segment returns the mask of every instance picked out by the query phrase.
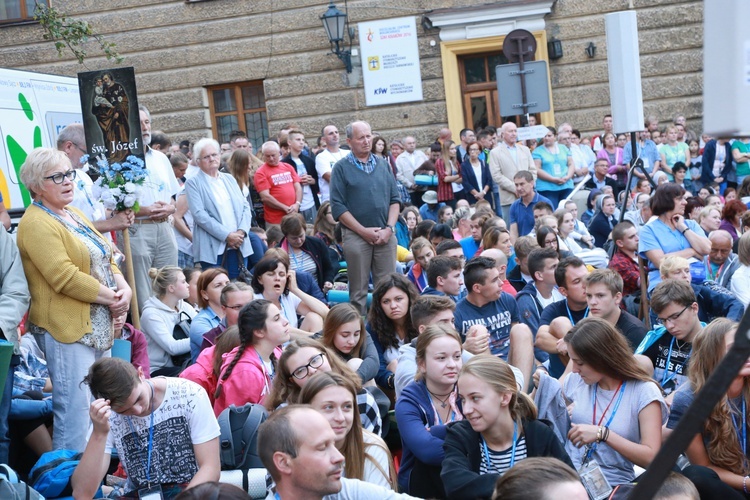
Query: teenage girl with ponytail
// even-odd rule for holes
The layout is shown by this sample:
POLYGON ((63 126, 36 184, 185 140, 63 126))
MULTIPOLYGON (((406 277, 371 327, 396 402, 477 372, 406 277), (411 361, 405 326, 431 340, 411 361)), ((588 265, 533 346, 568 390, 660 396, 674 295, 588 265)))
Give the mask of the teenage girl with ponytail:
POLYGON ((491 498, 498 478, 517 463, 529 457, 554 457, 572 466, 572 462, 551 428, 537 419, 537 410, 532 401, 526 394, 519 390, 512 370, 506 362, 494 356, 476 356, 463 365, 458 377, 458 391, 465 419, 449 425, 445 439, 445 454, 441 475, 447 497, 453 499, 491 498))
POLYGON ((280 346, 289 340, 290 325, 279 309, 268 300, 257 299, 244 306, 239 315, 238 322, 240 345, 228 353, 224 354, 220 375, 215 396, 214 411, 217 416, 226 408, 233 404, 241 406, 247 403, 261 403, 270 391, 276 371, 277 361, 282 352, 280 346))

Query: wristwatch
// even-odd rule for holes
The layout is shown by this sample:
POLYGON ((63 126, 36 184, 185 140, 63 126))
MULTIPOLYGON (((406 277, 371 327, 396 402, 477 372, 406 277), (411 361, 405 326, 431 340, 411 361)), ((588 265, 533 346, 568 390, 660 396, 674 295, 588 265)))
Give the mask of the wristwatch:
POLYGON ((394 226, 390 225, 386 225, 385 227, 391 230, 392 233, 395 234, 395 230, 394 226))

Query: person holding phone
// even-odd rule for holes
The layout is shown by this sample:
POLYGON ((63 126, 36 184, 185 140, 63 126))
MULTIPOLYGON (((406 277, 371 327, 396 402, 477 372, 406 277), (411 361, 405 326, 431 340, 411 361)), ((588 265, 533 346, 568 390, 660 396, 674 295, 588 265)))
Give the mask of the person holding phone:
POLYGON ((663 258, 669 255, 674 255, 689 259, 695 259, 702 262, 704 258, 711 250, 711 243, 697 222, 684 218, 685 207, 687 203, 684 198, 685 189, 674 183, 668 183, 658 186, 651 200, 651 208, 653 215, 657 217, 646 224, 641 230, 639 236, 639 253, 643 258, 648 259, 649 281, 648 290, 649 294, 661 280, 659 267, 663 258))

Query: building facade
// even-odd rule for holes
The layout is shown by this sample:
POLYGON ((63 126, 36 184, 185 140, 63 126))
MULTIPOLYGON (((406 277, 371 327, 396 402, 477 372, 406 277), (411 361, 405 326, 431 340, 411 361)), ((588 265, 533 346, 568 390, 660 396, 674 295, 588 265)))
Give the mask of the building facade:
MULTIPOLYGON (((518 27, 531 31, 538 45, 533 59, 548 61, 552 109, 537 118, 545 125, 558 125, 566 120, 585 133, 599 131, 603 115, 610 111, 604 14, 632 8, 637 12, 645 116, 656 115, 663 124, 678 114, 685 114, 692 129, 701 130, 702 98, 702 0, 503 0, 488 4, 478 0, 349 0, 345 5, 352 28, 362 21, 412 16, 416 18, 423 93, 421 102, 366 107, 360 65, 349 75, 340 60, 332 54, 320 18, 329 4, 324 0, 120 0, 114 4, 88 0, 58 0, 52 5, 66 15, 89 21, 125 58, 121 65, 135 67, 140 103, 151 109, 154 128, 165 131, 173 140, 196 139, 210 134, 224 141, 231 130, 244 129, 257 145, 291 122, 300 126, 312 143, 326 124, 334 123, 341 129, 354 118, 369 121, 375 131, 389 139, 414 134, 422 146, 434 141, 440 128, 448 126, 457 140, 461 128, 501 124, 494 67, 507 61, 502 52, 504 36, 518 27), (553 38, 562 42, 563 57, 550 61, 547 43, 553 38), (596 45, 595 54, 585 48, 596 45)), ((52 42, 44 40, 41 26, 26 19, 25 2, 0 0, 0 66, 71 76, 78 72, 115 67, 91 43, 83 67, 70 55, 59 58, 52 42)), ((336 6, 344 11, 344 1, 336 6)))

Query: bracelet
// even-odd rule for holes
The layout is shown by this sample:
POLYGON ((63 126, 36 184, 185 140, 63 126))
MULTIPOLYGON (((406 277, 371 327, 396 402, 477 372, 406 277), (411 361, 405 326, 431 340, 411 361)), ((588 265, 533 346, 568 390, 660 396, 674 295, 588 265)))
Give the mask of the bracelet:
POLYGON ((745 476, 743 479, 743 490, 746 495, 750 493, 747 488, 747 484, 746 484, 748 477, 749 476, 745 476))
POLYGON ((680 233, 683 235, 689 230, 691 229, 688 227, 687 227, 680 233))
POLYGON ((604 430, 602 440, 603 442, 607 442, 607 441, 609 437, 610 431, 608 427, 604 427, 604 430))
POLYGON ((599 426, 597 431, 596 438, 596 442, 598 443, 602 441, 603 427, 601 426, 599 426))

